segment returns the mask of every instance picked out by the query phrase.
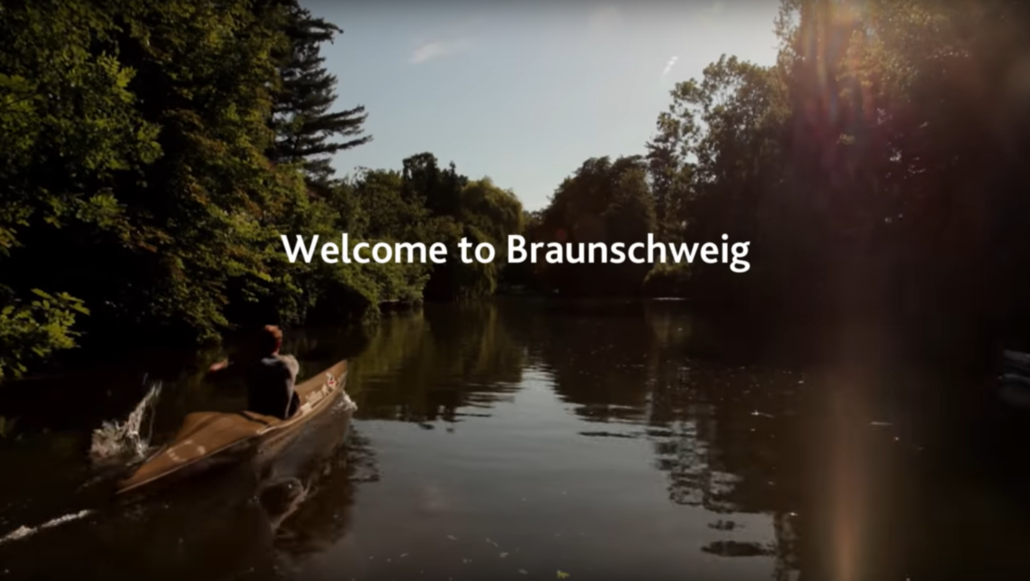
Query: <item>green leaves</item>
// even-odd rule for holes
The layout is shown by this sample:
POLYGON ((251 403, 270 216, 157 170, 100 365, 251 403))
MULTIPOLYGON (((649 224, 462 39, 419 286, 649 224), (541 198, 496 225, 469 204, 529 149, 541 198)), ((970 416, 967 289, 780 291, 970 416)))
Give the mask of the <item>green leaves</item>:
MULTIPOLYGON (((325 69, 317 48, 340 30, 292 3, 202 2, 195 0, 97 2, 90 0, 43 0, 6 7, 0 14, 0 150, 0 286, 10 287, 0 326, 3 370, 19 374, 58 350, 72 347, 79 332, 186 332, 204 338, 235 324, 300 323, 312 315, 337 320, 373 318, 381 301, 420 301, 431 272, 422 264, 350 265, 288 264, 278 236, 315 233, 331 241, 347 230, 353 240, 437 240, 455 243, 462 234, 496 242, 521 229, 522 209, 516 198, 485 180, 472 183, 453 168, 438 168, 432 154, 405 159, 405 172, 369 172, 348 183, 333 183, 325 156, 369 141, 361 129, 365 113, 361 106, 332 113, 336 80, 325 69), (60 289, 62 293, 48 294, 33 289, 60 289)), ((440 283, 477 296, 495 288, 496 266, 432 274, 440 283)))
POLYGON ((0 381, 5 377, 21 377, 28 369, 28 365, 45 360, 55 351, 74 347, 78 334, 70 330, 78 314, 89 315, 88 311, 80 300, 63 293, 53 295, 38 289, 32 289, 32 293, 38 298, 27 304, 19 301, 0 308, 0 381))
POLYGON ((286 3, 283 18, 285 35, 280 50, 275 51, 279 72, 273 118, 271 122, 276 134, 275 144, 270 148, 270 157, 280 163, 300 163, 309 182, 318 190, 325 190, 334 172, 330 164, 331 155, 368 143, 373 137, 364 134, 364 124, 367 114, 363 105, 330 113, 336 98, 337 79, 327 71, 320 50, 321 43, 330 42, 341 29, 335 25, 313 15, 294 1, 286 3))
POLYGON ((716 301, 754 304, 755 296, 777 301, 760 308, 781 310, 792 306, 809 312, 814 303, 841 296, 839 288, 857 289, 846 294, 872 304, 896 304, 899 288, 914 302, 937 303, 942 311, 999 312, 998 297, 1007 297, 1004 312, 1021 312, 1021 299, 1030 289, 1019 265, 1029 259, 1027 197, 1017 184, 1026 182, 1020 161, 1029 155, 1025 136, 1030 133, 1029 92, 1012 89, 1011 76, 1030 49, 1030 13, 1024 5, 1002 0, 963 5, 924 1, 874 0, 860 4, 784 0, 775 27, 782 46, 775 66, 761 67, 726 56, 708 66, 701 77, 679 83, 672 92, 670 108, 658 116, 655 136, 648 145, 651 183, 660 217, 674 215, 687 229, 679 234, 693 240, 715 240, 724 233, 749 241, 760 256, 744 284, 701 265, 690 276, 716 301), (984 270, 972 280, 957 263, 982 265, 984 270), (859 282, 850 263, 870 264, 859 282))

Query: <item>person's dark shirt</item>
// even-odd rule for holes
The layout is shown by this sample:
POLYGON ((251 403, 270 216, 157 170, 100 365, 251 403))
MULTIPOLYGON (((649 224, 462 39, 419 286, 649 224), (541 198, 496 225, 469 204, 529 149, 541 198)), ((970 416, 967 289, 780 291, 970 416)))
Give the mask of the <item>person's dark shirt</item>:
POLYGON ((260 414, 286 419, 295 413, 299 403, 294 390, 294 386, 297 370, 296 360, 291 357, 274 355, 258 359, 234 362, 226 369, 242 379, 246 387, 248 395, 248 410, 260 414))

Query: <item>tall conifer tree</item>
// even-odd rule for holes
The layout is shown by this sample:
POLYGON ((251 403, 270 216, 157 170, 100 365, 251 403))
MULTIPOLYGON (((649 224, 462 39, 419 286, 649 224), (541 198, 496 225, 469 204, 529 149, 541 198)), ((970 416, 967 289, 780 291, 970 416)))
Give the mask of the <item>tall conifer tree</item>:
POLYGON ((277 136, 270 157, 280 163, 302 163, 311 186, 326 185, 333 176, 334 171, 331 165, 331 156, 339 151, 347 150, 371 141, 372 136, 365 134, 364 125, 367 115, 364 105, 338 111, 331 111, 337 97, 336 91, 337 77, 327 71, 320 51, 322 43, 331 42, 336 34, 343 32, 337 25, 315 17, 295 0, 286 0, 284 7, 286 12, 288 45, 280 63, 281 84, 274 107, 272 124, 277 136))

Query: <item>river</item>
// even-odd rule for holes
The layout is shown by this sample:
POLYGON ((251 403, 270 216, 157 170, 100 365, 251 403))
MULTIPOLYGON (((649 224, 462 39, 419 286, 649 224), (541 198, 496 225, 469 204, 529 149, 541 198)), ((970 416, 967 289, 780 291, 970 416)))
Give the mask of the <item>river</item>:
POLYGON ((88 464, 89 433, 103 421, 125 417, 155 377, 164 381, 154 425, 154 444, 169 436, 187 411, 237 408, 243 401, 239 393, 220 393, 201 381, 203 365, 186 367, 137 359, 64 377, 11 383, 0 396, 0 413, 9 425, 0 441, 0 579, 385 580, 569 579, 902 581, 1029 578, 1030 507, 1023 447, 1002 447, 1003 425, 948 394, 965 393, 976 379, 951 373, 946 363, 907 361, 882 340, 849 343, 847 337, 813 337, 811 330, 758 333, 746 324, 708 321, 677 301, 573 302, 511 300, 469 305, 429 305, 414 313, 389 315, 370 334, 338 329, 291 330, 283 350, 297 355, 307 376, 346 356, 352 361, 347 390, 360 408, 348 426, 346 415, 330 414, 308 426, 270 475, 232 466, 143 501, 120 503, 107 498, 110 474, 88 464), (82 518, 40 527, 65 514, 82 518))

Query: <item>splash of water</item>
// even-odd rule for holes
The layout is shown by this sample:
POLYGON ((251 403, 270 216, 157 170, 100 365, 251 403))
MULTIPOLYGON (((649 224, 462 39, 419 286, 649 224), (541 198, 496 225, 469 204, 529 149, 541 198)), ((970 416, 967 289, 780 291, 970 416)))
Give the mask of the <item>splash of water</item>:
POLYGON ((337 408, 341 409, 348 412, 353 412, 357 411, 358 407, 351 397, 345 391, 342 392, 337 405, 337 408))
POLYGON ((150 389, 124 421, 106 421, 93 432, 90 454, 92 461, 96 464, 105 464, 142 459, 149 451, 153 425, 154 411, 163 385, 159 382, 154 382, 150 389))
MULTIPOLYGON (((123 421, 106 421, 93 432, 90 454, 91 459, 96 466, 110 467, 116 464, 126 464, 145 457, 150 450, 154 411, 162 388, 161 382, 153 382, 148 392, 123 421)), ((95 510, 87 509, 57 517, 37 526, 22 526, 6 535, 0 536, 0 545, 26 538, 46 529, 52 528, 93 515, 95 510)))
POLYGON ((22 526, 14 531, 0 538, 0 545, 26 538, 46 529, 52 528, 63 524, 84 518, 94 513, 90 510, 83 510, 76 513, 72 513, 53 519, 35 527, 22 526))

